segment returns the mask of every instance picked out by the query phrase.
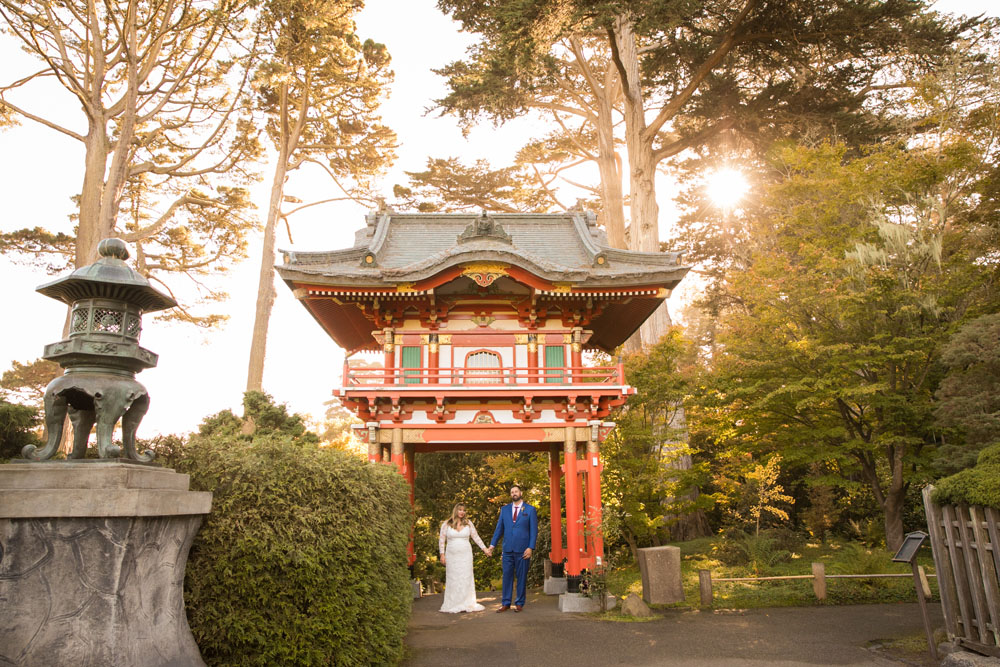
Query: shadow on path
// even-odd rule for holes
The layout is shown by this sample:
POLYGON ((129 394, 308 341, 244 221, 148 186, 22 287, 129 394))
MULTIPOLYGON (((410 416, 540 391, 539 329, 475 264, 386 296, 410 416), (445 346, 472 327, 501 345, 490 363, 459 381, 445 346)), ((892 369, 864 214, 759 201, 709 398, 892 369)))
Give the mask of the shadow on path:
MULTIPOLYGON (((659 618, 645 623, 603 621, 595 616, 559 613, 556 596, 546 596, 537 591, 530 591, 524 612, 493 613, 499 602, 498 592, 480 593, 477 599, 488 608, 480 613, 440 614, 441 595, 428 596, 415 601, 406 641, 410 667, 511 666, 664 665, 721 666, 802 665, 904 665, 866 649, 873 642, 922 633, 922 622, 917 604, 894 604, 781 608, 734 611, 665 610, 659 618)), ((935 626, 942 625, 939 606, 931 606, 935 626)))

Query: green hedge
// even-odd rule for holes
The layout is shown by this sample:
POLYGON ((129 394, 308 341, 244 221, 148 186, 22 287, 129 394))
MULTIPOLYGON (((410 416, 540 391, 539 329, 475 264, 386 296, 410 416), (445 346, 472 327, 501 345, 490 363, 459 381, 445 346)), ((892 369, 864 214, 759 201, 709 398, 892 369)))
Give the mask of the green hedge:
POLYGON ((406 484, 393 467, 372 465, 342 452, 322 449, 280 431, 259 432, 250 438, 217 432, 206 436, 205 431, 186 446, 177 468, 192 475, 192 489, 213 491, 213 508, 193 544, 187 568, 185 592, 189 623, 208 665, 350 665, 395 664, 401 660, 412 598, 406 561, 406 547, 412 516, 406 484))
POLYGON ((946 505, 968 504, 1000 509, 1000 443, 985 447, 980 453, 975 467, 967 469, 938 481, 935 486, 932 498, 935 503, 946 505))

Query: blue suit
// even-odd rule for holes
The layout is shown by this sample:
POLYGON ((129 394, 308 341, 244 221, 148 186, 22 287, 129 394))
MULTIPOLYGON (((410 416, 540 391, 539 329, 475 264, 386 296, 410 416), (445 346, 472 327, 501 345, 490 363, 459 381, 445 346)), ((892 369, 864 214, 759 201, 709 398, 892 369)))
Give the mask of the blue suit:
POLYGON ((527 574, 530 558, 523 558, 523 552, 527 549, 535 549, 537 534, 537 510, 524 501, 515 523, 513 519, 513 503, 506 505, 501 508, 496 528, 490 543, 494 547, 502 538, 503 542, 502 553, 502 606, 511 606, 513 583, 516 576, 517 583, 517 595, 513 605, 523 606, 525 601, 527 574))

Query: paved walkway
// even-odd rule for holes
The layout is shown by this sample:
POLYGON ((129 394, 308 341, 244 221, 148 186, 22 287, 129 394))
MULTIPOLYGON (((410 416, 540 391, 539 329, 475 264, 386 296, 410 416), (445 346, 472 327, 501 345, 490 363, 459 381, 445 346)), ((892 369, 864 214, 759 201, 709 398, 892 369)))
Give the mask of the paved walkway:
MULTIPOLYGON (((782 608, 736 611, 669 610, 658 620, 643 623, 602 621, 592 616, 559 613, 556 597, 531 591, 524 612, 495 614, 498 593, 479 593, 479 601, 488 608, 483 612, 453 615, 437 612, 443 596, 434 594, 415 601, 406 641, 410 667, 513 666, 664 665, 718 666, 807 665, 901 665, 867 648, 871 643, 923 632, 918 605, 907 604, 782 608)), ((930 605, 935 628, 942 625, 939 605, 930 605)))

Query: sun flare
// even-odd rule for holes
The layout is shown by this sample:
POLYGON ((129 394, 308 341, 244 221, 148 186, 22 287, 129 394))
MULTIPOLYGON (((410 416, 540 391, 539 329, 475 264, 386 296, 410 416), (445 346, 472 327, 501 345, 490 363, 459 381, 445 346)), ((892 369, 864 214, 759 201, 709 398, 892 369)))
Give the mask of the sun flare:
POLYGON ((705 186, 706 192, 715 205, 724 209, 732 209, 748 191, 750 187, 746 177, 742 172, 731 168, 722 168, 713 172, 707 177, 705 186))

